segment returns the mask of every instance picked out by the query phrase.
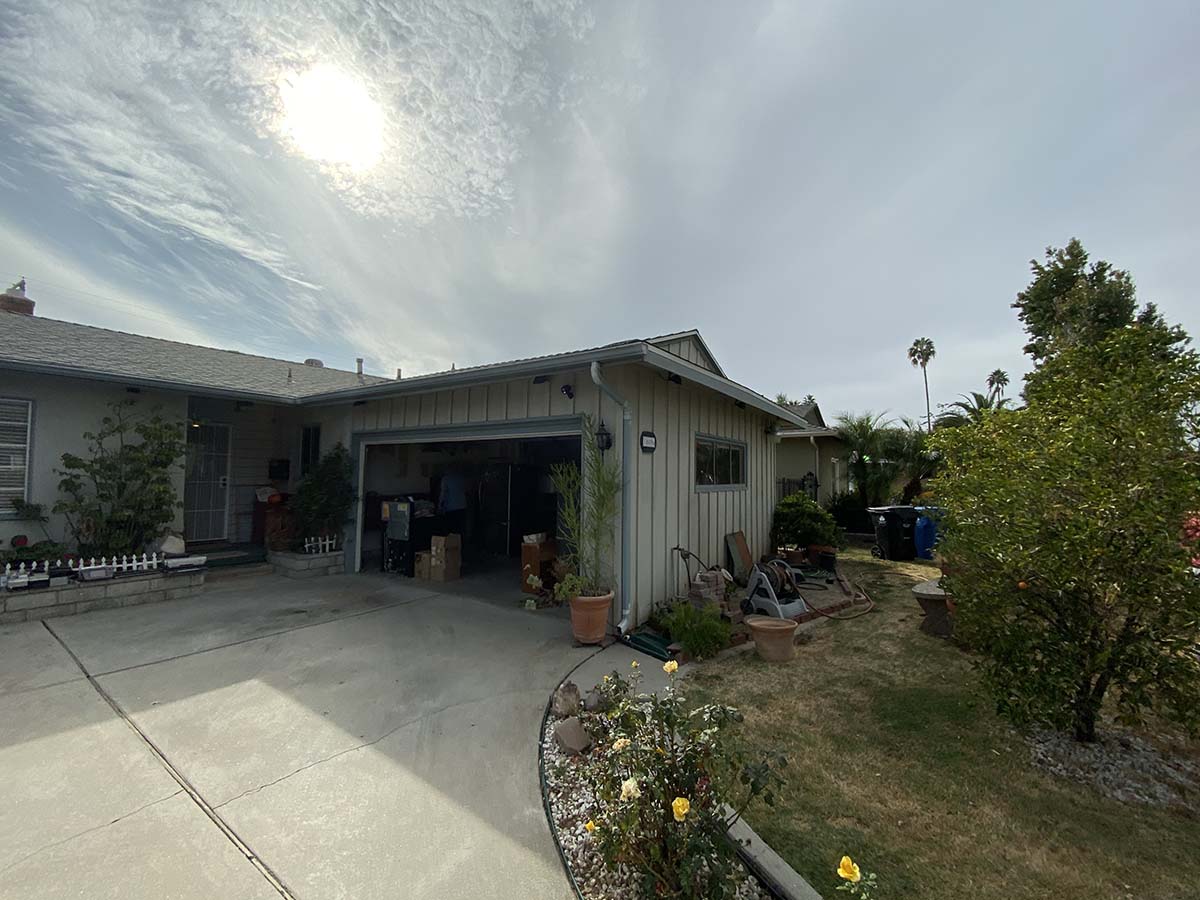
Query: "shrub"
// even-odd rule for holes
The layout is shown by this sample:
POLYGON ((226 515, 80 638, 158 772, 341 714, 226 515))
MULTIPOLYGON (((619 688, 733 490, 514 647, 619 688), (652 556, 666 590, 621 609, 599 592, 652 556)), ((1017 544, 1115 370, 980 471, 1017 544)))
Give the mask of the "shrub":
POLYGON ((562 579, 554 588, 555 597, 562 603, 576 596, 600 596, 609 592, 613 585, 612 563, 613 559, 614 521, 621 504, 622 474, 618 464, 605 456, 596 444, 594 422, 590 415, 584 415, 582 426, 583 468, 572 462, 555 463, 551 468, 550 477, 559 500, 558 529, 560 559, 573 573, 574 577, 562 579))
POLYGON ((355 500, 352 464, 349 451, 339 443, 326 453, 301 481, 291 502, 299 530, 298 539, 324 535, 340 535, 355 500))
POLYGON ((675 604, 666 615, 664 623, 673 641, 678 641, 689 655, 696 659, 703 659, 713 656, 729 645, 731 626, 721 617, 719 609, 715 604, 709 604, 703 608, 698 608, 688 601, 682 601, 675 604))
POLYGON ((647 897, 680 898, 733 898, 741 875, 734 848, 725 836, 729 827, 750 804, 760 800, 772 806, 784 758, 776 754, 750 754, 731 732, 742 717, 735 708, 713 704, 690 709, 674 679, 675 663, 664 664, 672 683, 658 695, 639 693, 636 671, 627 681, 618 672, 606 677, 599 689, 611 705, 609 712, 588 717, 586 724, 598 745, 584 761, 584 774, 595 802, 588 828, 608 867, 629 866, 641 875, 642 894, 647 897))
POLYGON ((773 543, 776 547, 789 546, 807 547, 813 545, 826 545, 839 546, 844 543, 843 537, 832 515, 803 493, 795 493, 781 500, 775 510, 771 534, 773 543))
POLYGON ((185 448, 182 423, 164 419, 159 413, 141 417, 132 415, 133 399, 110 403, 111 414, 102 418, 100 430, 83 434, 90 443, 88 458, 63 453, 59 490, 62 496, 53 510, 64 515, 68 531, 82 556, 112 556, 142 552, 149 543, 166 533, 182 503, 175 488, 185 448))
POLYGON ((945 583, 957 602, 956 631, 983 655, 983 669, 1001 712, 1018 723, 1041 722, 1072 730, 1078 740, 1094 741, 1097 718, 1107 698, 1124 724, 1138 725, 1149 710, 1158 711, 1194 729, 1200 722, 1200 661, 1194 651, 1200 636, 1200 582, 1189 572, 1190 554, 1181 541, 1187 519, 1200 505, 1200 460, 1194 450, 1200 427, 1200 357, 1173 347, 1173 335, 1161 327, 1134 325, 1114 331, 1097 346, 1070 346, 1042 364, 1027 385, 1025 410, 995 412, 980 423, 936 432, 932 441, 944 454, 944 469, 934 488, 946 522, 940 550, 954 565, 945 583))

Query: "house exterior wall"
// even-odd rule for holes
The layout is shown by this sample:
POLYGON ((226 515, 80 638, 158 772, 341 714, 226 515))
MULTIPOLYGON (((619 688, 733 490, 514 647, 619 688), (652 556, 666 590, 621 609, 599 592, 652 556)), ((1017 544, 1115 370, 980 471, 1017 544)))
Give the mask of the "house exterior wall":
POLYGON ((814 472, 818 479, 818 503, 827 503, 835 493, 848 491, 848 477, 847 452, 844 443, 835 437, 815 437, 816 448, 808 436, 782 437, 778 447, 778 479, 802 479, 809 471, 814 472))
MULTIPOLYGON (((132 395, 122 385, 56 376, 35 375, 0 369, 0 397, 33 400, 32 436, 29 457, 30 488, 28 498, 30 502, 41 504, 50 518, 47 528, 54 540, 67 538, 64 517, 50 511, 59 498, 58 485, 61 476, 57 474, 64 452, 86 456, 89 442, 82 437, 85 431, 94 431, 109 411, 108 403, 132 399, 136 401, 135 410, 149 413, 157 408, 165 417, 184 422, 187 412, 187 397, 182 394, 145 390, 132 395)), ((17 520, 3 511, 0 515, 0 545, 7 548, 13 535, 26 534, 32 543, 45 538, 37 523, 17 520)), ((176 488, 182 498, 183 468, 181 464, 177 471, 176 488)), ((182 529, 182 512, 180 508, 172 526, 174 530, 182 529)))
MULTIPOLYGON (((765 552, 774 505, 776 454, 774 437, 766 432, 772 423, 766 414, 737 407, 731 398, 695 385, 669 383, 659 371, 636 365, 610 365, 602 371, 607 383, 633 405, 635 433, 654 431, 658 444, 654 453, 636 452, 630 468, 634 494, 632 584, 632 604, 636 621, 646 621, 655 603, 662 603, 686 589, 686 572, 671 549, 680 544, 713 564, 726 564, 725 534, 743 530, 754 556, 765 552), (739 487, 697 489, 695 482, 695 438, 698 433, 744 443, 747 484, 739 487)), ((612 457, 620 464, 623 450, 621 409, 594 386, 587 370, 553 374, 541 385, 530 379, 491 383, 474 387, 374 400, 358 406, 306 411, 323 422, 323 445, 325 430, 348 424, 347 440, 402 440, 405 430, 440 428, 455 429, 566 419, 587 414, 603 420, 613 435, 612 457), (573 399, 561 393, 564 383, 573 387, 573 399)), ((617 533, 614 572, 620 573, 620 537, 617 533)), ((619 616, 619 604, 614 604, 613 623, 619 616)))
POLYGON ((686 337, 655 345, 661 349, 715 373, 719 373, 711 358, 700 343, 694 337, 686 337))
POLYGON ((297 409, 260 403, 238 405, 236 401, 219 398, 192 397, 189 401, 189 417, 203 421, 231 425, 230 440, 229 502, 227 513, 227 541, 238 543, 251 542, 256 494, 256 488, 270 486, 282 491, 292 490, 299 473, 299 426, 294 424, 297 409), (291 478, 272 482, 268 477, 269 461, 276 458, 291 458, 291 478))

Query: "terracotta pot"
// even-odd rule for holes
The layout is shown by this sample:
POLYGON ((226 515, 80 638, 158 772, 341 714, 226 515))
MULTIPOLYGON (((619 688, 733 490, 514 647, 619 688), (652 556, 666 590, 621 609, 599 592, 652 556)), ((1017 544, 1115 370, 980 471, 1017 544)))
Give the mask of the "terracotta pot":
POLYGON ((795 655, 794 636, 799 623, 791 619, 783 619, 759 615, 746 616, 744 622, 750 630, 755 643, 756 651, 762 659, 772 662, 781 662, 793 659, 795 655))
POLYGON ((577 596, 569 599, 572 632, 575 639, 581 644, 601 644, 606 634, 610 609, 615 595, 611 592, 599 596, 577 596))
POLYGON ((805 551, 798 549, 790 549, 783 552, 784 556, 789 565, 796 567, 804 565, 806 561, 806 555, 805 551))

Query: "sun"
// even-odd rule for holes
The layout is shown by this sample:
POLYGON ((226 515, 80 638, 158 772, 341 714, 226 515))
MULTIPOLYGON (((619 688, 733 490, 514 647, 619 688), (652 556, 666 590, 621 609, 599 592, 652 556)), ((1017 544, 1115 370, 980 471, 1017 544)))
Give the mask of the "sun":
POLYGON ((286 76, 278 82, 284 112, 279 126, 300 152, 311 159, 347 166, 355 172, 363 172, 373 167, 382 156, 384 140, 384 112, 361 81, 334 65, 319 64, 305 71, 286 76))

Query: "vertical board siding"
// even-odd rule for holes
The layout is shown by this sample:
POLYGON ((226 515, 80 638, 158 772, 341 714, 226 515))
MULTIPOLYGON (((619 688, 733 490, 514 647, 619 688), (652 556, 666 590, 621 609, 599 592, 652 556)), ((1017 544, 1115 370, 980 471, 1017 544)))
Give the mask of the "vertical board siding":
MULTIPOLYGON (((644 622, 654 606, 687 592, 686 569, 671 548, 681 545, 712 565, 727 565, 725 534, 742 530, 755 557, 766 551, 775 491, 775 445, 766 432, 772 421, 764 413, 736 407, 731 398, 685 381, 681 386, 667 381, 659 371, 636 365, 614 365, 603 368, 606 381, 633 404, 635 457, 627 462, 635 493, 630 537, 633 554, 631 596, 635 621, 644 622), (698 432, 744 443, 747 487, 728 490, 698 492, 695 488, 694 440, 698 432), (638 438, 642 431, 654 432, 658 443, 654 453, 642 453, 638 438)), ((586 370, 553 375, 543 384, 534 384, 531 378, 376 401, 353 409, 351 417, 356 432, 584 414, 604 421, 615 441, 609 456, 620 464, 623 450, 621 409, 597 389, 586 370), (573 400, 562 393, 564 383, 572 386, 573 400)), ((701 347, 689 338, 663 348, 710 369, 701 347)), ((614 573, 620 573, 620 540, 615 546, 614 573)), ((612 623, 619 618, 619 606, 614 604, 612 623)))

